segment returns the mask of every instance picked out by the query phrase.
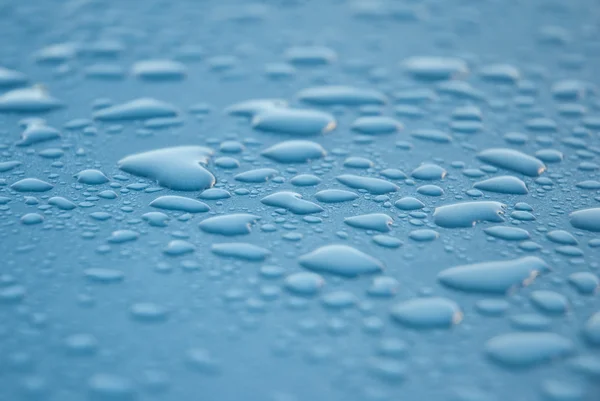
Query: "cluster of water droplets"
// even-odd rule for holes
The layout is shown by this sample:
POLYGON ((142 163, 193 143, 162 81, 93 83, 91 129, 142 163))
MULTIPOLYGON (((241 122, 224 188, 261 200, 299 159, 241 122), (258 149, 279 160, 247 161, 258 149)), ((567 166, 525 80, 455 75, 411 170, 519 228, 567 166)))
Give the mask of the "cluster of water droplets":
MULTIPOLYGON (((126 5, 108 14, 103 39, 83 40, 103 2, 66 6, 55 15, 77 15, 83 22, 67 24, 73 41, 30 43, 32 53, 11 57, 10 47, 0 71, 0 238, 4 266, 0 275, 0 309, 6 317, 0 327, 0 397, 69 400, 193 399, 201 382, 203 398, 288 400, 311 399, 393 400, 401 397, 459 401, 512 399, 591 400, 598 394, 600 331, 599 287, 600 217, 600 107, 594 71, 599 59, 585 52, 597 48, 597 26, 542 25, 521 49, 495 52, 471 43, 481 30, 494 39, 496 26, 487 29, 478 22, 479 8, 434 1, 381 1, 323 2, 342 23, 308 41, 285 24, 297 25, 294 14, 320 19, 325 17, 300 2, 286 1, 283 9, 264 3, 214 6, 203 20, 212 28, 201 41, 192 38, 196 23, 183 6, 155 3, 159 9, 140 18, 146 31, 165 27, 159 12, 182 18, 182 26, 161 37, 128 24, 126 5), (373 29, 425 32, 434 42, 397 49, 408 37, 382 38, 373 29), (367 33, 353 53, 345 23, 367 33), (219 32, 239 29, 233 46, 219 32), (271 38, 273 25, 285 33, 279 40, 271 38), (526 56, 540 52, 540 63, 526 56)), ((532 2, 531 11, 554 18, 563 11, 581 19, 577 6, 532 2)), ((16 7, 15 21, 29 16, 27 8, 16 7)), ((498 2, 482 5, 491 18, 498 2)))

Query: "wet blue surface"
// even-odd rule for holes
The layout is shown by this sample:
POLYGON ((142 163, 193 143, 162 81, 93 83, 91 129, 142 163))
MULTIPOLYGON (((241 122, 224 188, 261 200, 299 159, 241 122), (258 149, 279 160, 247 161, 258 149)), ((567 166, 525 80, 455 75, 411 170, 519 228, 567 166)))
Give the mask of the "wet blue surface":
POLYGON ((151 1, 33 1, 0 3, 2 45, 0 69, 0 400, 258 400, 424 400, 461 401, 600 400, 600 303, 599 299, 600 213, 600 104, 598 93, 600 58, 600 8, 595 1, 438 0, 308 1, 151 1))

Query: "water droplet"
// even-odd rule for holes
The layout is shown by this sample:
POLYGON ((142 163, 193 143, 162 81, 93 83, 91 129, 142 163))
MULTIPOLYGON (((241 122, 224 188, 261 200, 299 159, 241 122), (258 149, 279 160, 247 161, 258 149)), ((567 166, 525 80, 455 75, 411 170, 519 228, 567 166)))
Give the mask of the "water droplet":
POLYGON ((335 119, 331 114, 316 110, 304 109, 272 108, 264 110, 252 118, 252 127, 261 131, 298 136, 312 136, 327 133, 335 129, 337 124, 335 119))
POLYGON ((301 215, 317 213, 324 211, 322 207, 312 202, 301 199, 303 197, 299 194, 294 192, 282 191, 267 196, 260 200, 265 205, 276 207, 283 208, 292 212, 292 213, 301 215))
POLYGON ((499 176, 477 182, 472 187, 485 191, 505 194, 522 195, 526 195, 528 191, 526 184, 519 178, 512 176, 499 176))
POLYGON ((192 348, 187 351, 186 363, 195 371, 206 375, 210 375, 212 376, 220 374, 221 370, 220 364, 211 354, 208 350, 199 348, 192 348))
POLYGON ((48 199, 48 204, 56 207, 61 210, 65 210, 66 211, 75 209, 77 207, 74 203, 69 200, 62 197, 50 197, 52 198, 48 199))
POLYGON ((427 56, 416 56, 404 60, 402 64, 406 71, 415 79, 427 81, 437 81, 457 78, 468 74, 469 70, 467 64, 463 60, 456 58, 451 58, 427 56))
POLYGON ((19 161, 6 161, 4 162, 0 162, 0 173, 7 172, 12 170, 21 165, 23 164, 19 161))
POLYGON ((140 98, 128 102, 107 107, 94 112, 93 119, 104 121, 146 120, 154 118, 169 117, 176 117, 180 112, 173 106, 165 102, 151 98, 140 98))
POLYGON ((169 219, 169 217, 165 214, 161 212, 149 212, 142 215, 142 219, 147 222, 150 226, 157 227, 166 227, 169 219))
POLYGON ((433 297, 429 298, 416 298, 401 302, 392 306, 390 311, 392 319, 396 322, 408 327, 418 329, 448 329, 462 321, 463 314, 459 306, 453 301, 449 299, 440 297, 433 297))
POLYGON ((350 217, 344 219, 344 222, 349 226, 366 230, 372 230, 380 232, 386 232, 390 231, 390 227, 393 223, 393 219, 389 215, 381 213, 371 213, 373 214, 368 214, 350 217))
POLYGON ((576 228, 588 231, 596 232, 600 232, 600 208, 592 208, 588 209, 580 210, 571 213, 570 218, 571 225, 576 228))
POLYGON ((106 268, 89 268, 84 271, 85 277, 90 281, 97 283, 115 283, 120 282, 124 280, 124 274, 121 270, 106 268))
POLYGON ((491 64, 482 67, 479 72, 479 74, 483 80, 493 83, 502 84, 516 84, 521 77, 519 70, 515 66, 508 64, 491 64))
POLYGON ((112 232, 110 236, 106 241, 113 244, 120 244, 137 240, 139 237, 139 233, 135 231, 131 230, 119 230, 112 232))
POLYGON ((155 199, 150 204, 151 207, 167 210, 180 211, 190 213, 202 213, 206 212, 210 210, 209 206, 202 202, 197 200, 185 197, 179 196, 170 195, 166 195, 155 199))
POLYGON ((530 295, 530 299, 533 305, 539 310, 548 314, 556 315, 560 314, 564 314, 567 310, 569 305, 567 298, 563 295, 553 291, 545 290, 539 290, 533 291, 530 295))
POLYGON ((211 247, 211 251, 218 256, 228 257, 253 262, 258 262, 263 261, 271 255, 270 251, 264 248, 252 244, 237 242, 235 243, 227 243, 213 244, 211 247))
POLYGON ((465 202, 442 206, 436 208, 433 215, 435 224, 441 227, 448 228, 461 228, 472 227, 478 222, 482 221, 499 223, 504 221, 503 215, 506 206, 502 203, 491 201, 479 201, 475 202, 465 202))
POLYGON ((351 201, 356 199, 359 197, 356 193, 349 191, 337 189, 329 189, 320 191, 315 194, 315 198, 319 201, 325 203, 335 203, 351 201))
POLYGON ((79 333, 68 336, 65 340, 64 343, 68 353, 74 355, 82 356, 94 354, 97 350, 98 342, 96 338, 93 335, 84 333, 79 333))
POLYGON ((600 280, 597 276, 592 273, 588 272, 576 272, 569 275, 568 280, 571 285, 577 290, 579 294, 586 295, 592 295, 596 293, 600 287, 600 280))
POLYGON ((260 183, 267 182, 279 173, 277 170, 270 168, 260 168, 251 170, 238 174, 234 178, 235 180, 246 183, 260 183))
POLYGON ((225 109, 225 113, 236 116, 251 118, 264 111, 274 108, 282 108, 287 107, 287 102, 282 99, 253 99, 233 104, 225 109))
POLYGON ((543 364, 559 358, 563 358, 571 354, 574 349, 574 345, 570 340, 555 333, 543 332, 523 332, 519 333, 511 333, 499 335, 489 340, 485 346, 485 350, 488 356, 495 362, 503 366, 514 368, 528 368, 543 364))
POLYGON ((201 199, 210 200, 216 200, 227 199, 231 197, 231 194, 226 190, 219 188, 211 188, 202 192, 199 196, 201 199))
POLYGON ((403 242, 397 238, 391 236, 385 235, 376 235, 372 237, 374 243, 375 243, 380 246, 387 248, 393 249, 398 248, 403 245, 403 242))
POLYGON ((391 182, 381 179, 348 174, 344 174, 336 177, 336 179, 343 184, 351 188, 358 189, 366 189, 369 193, 377 195, 398 191, 399 187, 391 182))
POLYGON ((180 240, 171 240, 163 250, 163 254, 170 256, 174 256, 173 257, 186 255, 192 253, 196 250, 196 247, 188 241, 180 240))
POLYGON ((258 221, 260 217, 252 214, 242 213, 234 214, 215 216, 202 221, 199 226, 202 231, 213 234, 217 234, 227 236, 233 236, 250 234, 252 225, 258 221))
POLYGON ((417 188, 417 192, 422 195, 434 197, 439 197, 443 195, 444 195, 444 190, 440 187, 436 185, 427 184, 429 185, 424 185, 417 188))
POLYGON ((88 384, 91 397, 94 400, 102 401, 115 400, 127 400, 127 401, 135 399, 135 392, 133 386, 129 380, 123 377, 112 374, 101 373, 97 373, 90 378, 88 384))
POLYGON ((594 346, 600 346, 600 312, 596 312, 586 320, 583 330, 583 335, 588 343, 594 346))
POLYGON ((403 129, 402 123, 390 117, 382 116, 363 116, 365 117, 360 117, 353 122, 351 127, 353 130, 366 135, 382 135, 395 133, 403 129))
POLYGON ((434 129, 419 129, 411 132, 411 136, 417 139, 429 142, 440 143, 449 143, 452 141, 452 137, 448 134, 442 131, 434 129))
POLYGON ((368 169, 374 166, 374 162, 366 158, 360 157, 349 157, 344 161, 343 166, 348 168, 367 169, 368 169))
POLYGON ((337 54, 332 49, 321 46, 295 46, 297 47, 292 47, 286 50, 285 55, 285 59, 290 63, 299 66, 305 67, 320 66, 333 63, 337 58, 337 54))
POLYGON ((563 155, 560 151, 553 149, 543 149, 541 150, 540 150, 535 153, 535 157, 545 163, 558 163, 562 161, 564 156, 563 155))
POLYGON ((84 68, 84 73, 87 78, 92 80, 113 81, 117 81, 121 80, 125 78, 126 71, 122 66, 114 64, 106 63, 97 63, 88 66, 84 68))
POLYGON ((305 163, 311 160, 320 159, 326 155, 325 149, 317 143, 305 140, 292 140, 282 142, 270 147, 262 152, 262 155, 279 163, 305 163))
POLYGON ((27 293, 26 287, 19 285, 9 285, 0 288, 0 304, 13 304, 18 303, 24 299, 27 293))
POLYGON ((148 81, 164 81, 181 80, 185 78, 186 74, 186 68, 183 64, 176 61, 165 59, 155 59, 153 60, 145 60, 136 62, 132 67, 131 71, 136 78, 148 81))
POLYGON ((151 323, 162 322, 166 320, 168 316, 168 312, 166 308, 160 305, 154 303, 148 302, 140 302, 132 305, 130 309, 130 313, 133 319, 140 322, 151 323))
POLYGON ((387 276, 379 276, 374 278, 370 286, 367 291, 367 294, 373 297, 391 297, 395 295, 398 291, 400 284, 396 278, 387 276))
POLYGON ((98 170, 94 169, 87 169, 79 172, 75 175, 78 182, 89 185, 100 185, 105 183, 109 181, 109 180, 104 173, 98 170))
POLYGON ((418 210, 424 208, 425 204, 419 200, 413 197, 404 197, 399 200, 394 203, 394 204, 398 209, 406 211, 418 210))
POLYGON ((555 243, 565 245, 578 245, 578 242, 574 236, 568 232, 563 230, 554 230, 547 233, 546 235, 549 240, 555 243))
POLYGON ((546 170, 546 166, 539 160, 534 157, 518 151, 516 150, 504 148, 491 148, 478 153, 477 157, 484 162, 497 167, 516 172, 532 177, 536 177, 540 175, 546 170))
POLYGON ((416 229, 418 230, 414 230, 409 233, 409 238, 415 241, 422 242, 428 242, 436 240, 439 236, 439 234, 437 231, 429 229, 416 229))
POLYGON ((26 178, 18 181, 11 185, 11 189, 12 189, 18 192, 45 192, 51 190, 54 186, 51 184, 41 180, 34 178, 26 178))
POLYGON ((75 44, 67 42, 65 43, 58 43, 49 45, 35 52, 34 57, 36 61, 41 64, 48 64, 52 65, 59 64, 66 62, 75 57, 77 49, 75 44))
POLYGON ((5 88, 15 87, 18 86, 22 86, 26 84, 28 80, 26 75, 22 72, 6 68, 0 66, 0 87, 5 88))
POLYGON ((532 256, 509 260, 484 262, 459 266, 446 269, 438 274, 438 280, 444 285, 453 289, 467 292, 504 294, 513 289, 520 286, 525 286, 532 282, 536 276, 549 270, 548 266, 542 259, 532 256))
POLYGON ((49 141, 57 139, 60 139, 61 136, 59 131, 52 127, 43 124, 37 123, 28 125, 21 135, 21 140, 16 143, 17 146, 28 146, 49 141))
POLYGON ((214 176, 202 166, 207 164, 212 151, 207 148, 196 146, 182 146, 180 147, 165 148, 131 155, 122 159, 117 163, 120 169, 130 174, 155 180, 160 185, 167 188, 184 191, 199 191, 207 189, 213 186, 216 180, 214 176))
POLYGON ((301 174, 294 177, 290 180, 290 183, 295 186, 304 187, 313 186, 317 185, 323 181, 318 177, 314 175, 308 174, 301 174))
POLYGON ((350 106, 373 105, 381 105, 387 102, 386 96, 382 93, 375 90, 346 86, 320 86, 305 89, 299 92, 297 96, 303 102, 319 106, 331 106, 335 105, 350 106))
POLYGON ((22 224, 27 225, 33 225, 40 224, 44 221, 44 217, 41 215, 37 213, 28 213, 24 215, 23 215, 20 220, 22 224))
POLYGON ((583 401, 585 396, 583 387, 575 383, 561 380, 546 379, 542 383, 542 393, 545 399, 549 401, 583 401))
POLYGON ((44 90, 42 88, 35 86, 37 87, 17 89, 10 91, 0 95, 0 112, 11 113, 29 113, 46 112, 63 107, 63 103, 50 95, 44 90))
POLYGON ((345 309, 353 307, 358 303, 358 299, 352 292, 340 290, 327 293, 322 298, 322 302, 325 307, 334 310, 338 310, 345 309))
POLYGON ((321 247, 298 258, 300 265, 310 270, 346 277, 355 277, 361 275, 379 273, 384 269, 383 263, 373 257, 350 246, 334 244, 321 247))
POLYGON ((507 226, 495 226, 484 229, 485 233, 493 237, 509 241, 521 241, 529 239, 530 235, 528 231, 520 228, 507 226))
POLYGON ((447 173, 446 170, 439 166, 434 164, 423 164, 412 171, 411 174, 412 177, 421 180, 429 180, 427 181, 436 180, 441 180, 445 178, 447 173))
POLYGON ((292 274, 286 277, 284 283, 286 289, 293 294, 308 297, 316 295, 325 283, 324 279, 319 275, 315 273, 305 272, 301 272, 292 274))

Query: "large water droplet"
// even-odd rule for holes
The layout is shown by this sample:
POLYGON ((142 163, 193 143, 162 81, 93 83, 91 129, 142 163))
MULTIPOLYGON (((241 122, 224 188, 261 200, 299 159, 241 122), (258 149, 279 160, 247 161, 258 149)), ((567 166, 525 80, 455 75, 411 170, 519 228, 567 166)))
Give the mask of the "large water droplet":
POLYGON ((503 214, 506 206, 500 202, 488 201, 478 201, 476 202, 465 202, 442 206, 436 208, 433 215, 435 224, 441 227, 448 228, 459 228, 472 227, 478 222, 484 221, 489 222, 504 222, 503 214))
POLYGON ((213 186, 215 182, 215 177, 201 165, 207 165, 212 149, 196 146, 182 146, 180 147, 165 148, 136 154, 125 157, 118 162, 119 169, 137 176, 153 179, 160 185, 171 189, 185 191, 201 191, 213 186))
POLYGON ((18 192, 45 192, 51 190, 54 186, 51 184, 41 180, 34 178, 26 178, 16 182, 9 187, 18 192))
POLYGON ((446 269, 438 274, 438 280, 443 284, 454 289, 467 292, 504 294, 517 287, 527 285, 533 281, 538 275, 549 270, 548 265, 542 259, 532 256, 509 260, 485 262, 459 266, 446 269))
POLYGON ((478 153, 477 157, 484 162, 494 166, 508 170, 517 172, 530 177, 536 177, 542 174, 546 169, 546 167, 539 159, 516 150, 504 148, 491 148, 478 153))
POLYGON ((46 112, 63 107, 63 103, 50 95, 40 87, 32 87, 28 88, 16 89, 0 95, 0 112, 32 113, 41 112, 46 112))
POLYGON ((373 257, 354 248, 346 245, 339 245, 335 244, 321 247, 311 252, 299 257, 298 262, 304 267, 311 270, 345 277, 354 277, 366 274, 372 274, 380 272, 384 269, 383 263, 373 257))
POLYGON ((600 208, 590 208, 576 211, 570 214, 570 219, 571 225, 576 228, 588 231, 596 232, 600 232, 600 208))
POLYGON ((21 135, 21 140, 16 143, 17 146, 28 146, 57 139, 60 139, 61 136, 58 130, 44 124, 35 123, 33 124, 29 124, 21 135))

